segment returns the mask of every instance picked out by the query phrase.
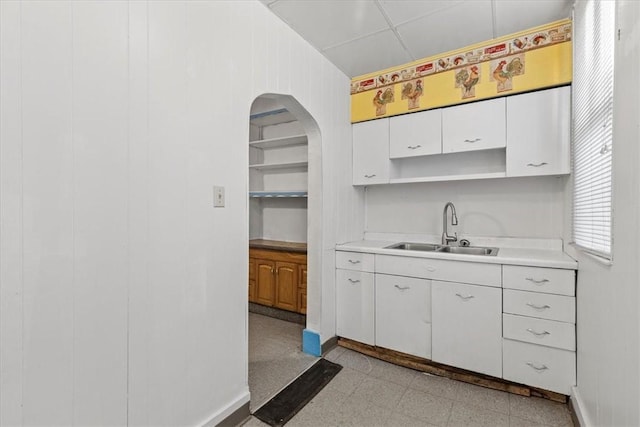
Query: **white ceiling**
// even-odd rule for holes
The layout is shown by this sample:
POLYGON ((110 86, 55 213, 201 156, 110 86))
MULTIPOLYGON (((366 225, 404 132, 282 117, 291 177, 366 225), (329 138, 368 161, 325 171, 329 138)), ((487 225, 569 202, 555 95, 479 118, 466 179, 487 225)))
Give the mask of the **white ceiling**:
POLYGON ((269 9, 350 77, 362 75, 481 42, 568 17, 574 0, 261 0, 269 9))

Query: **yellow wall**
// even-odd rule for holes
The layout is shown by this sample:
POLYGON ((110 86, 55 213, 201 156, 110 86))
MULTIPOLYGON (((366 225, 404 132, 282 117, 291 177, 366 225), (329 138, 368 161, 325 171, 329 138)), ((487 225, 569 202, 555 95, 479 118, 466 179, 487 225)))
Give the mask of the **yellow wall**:
POLYGON ((479 44, 390 69, 358 77, 352 80, 351 111, 352 122, 357 122, 468 102, 571 83, 572 77, 571 21, 564 20, 479 44), (517 66, 511 67, 512 72, 508 74, 496 71, 501 61, 505 62, 502 68, 503 72, 514 59, 517 66), (420 75, 418 71, 423 64, 434 64, 428 74, 420 75), (416 80, 420 80, 423 88, 420 97, 415 90, 416 80), (472 54, 476 55, 474 63, 467 60, 472 54), (450 68, 443 68, 439 64, 450 63, 450 68), (400 80, 391 84, 391 75, 400 80), (503 49, 494 53, 493 48, 499 46, 503 49), (458 67, 452 64, 456 59, 461 63, 458 67), (470 90, 466 90, 461 83, 466 83, 470 90), (477 67, 474 75, 471 67, 477 67), (456 76, 460 82, 456 88, 456 76), (472 85, 474 76, 478 82, 472 85), (411 90, 405 86, 411 82, 411 90), (403 100, 403 88, 406 96, 403 100))

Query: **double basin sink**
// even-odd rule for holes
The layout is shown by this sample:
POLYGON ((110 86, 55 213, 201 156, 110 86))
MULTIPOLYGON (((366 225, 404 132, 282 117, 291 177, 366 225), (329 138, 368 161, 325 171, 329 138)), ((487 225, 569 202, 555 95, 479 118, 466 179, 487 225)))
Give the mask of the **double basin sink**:
POLYGON ((459 246, 451 246, 434 244, 401 242, 384 247, 387 249, 394 249, 416 251, 446 253, 471 255, 490 256, 496 256, 499 248, 466 246, 467 247, 459 246))

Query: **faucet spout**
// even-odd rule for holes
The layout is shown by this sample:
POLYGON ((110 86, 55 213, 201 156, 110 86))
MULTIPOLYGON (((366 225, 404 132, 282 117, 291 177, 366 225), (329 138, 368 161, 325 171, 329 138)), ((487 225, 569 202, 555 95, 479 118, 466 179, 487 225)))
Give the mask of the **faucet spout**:
POLYGON ((447 202, 444 208, 443 213, 443 222, 442 245, 449 245, 449 243, 457 241, 457 233, 454 233, 454 236, 450 236, 448 233, 447 218, 447 214, 448 208, 451 208, 452 215, 451 220, 453 226, 458 225, 458 221, 454 204, 451 202, 447 202))

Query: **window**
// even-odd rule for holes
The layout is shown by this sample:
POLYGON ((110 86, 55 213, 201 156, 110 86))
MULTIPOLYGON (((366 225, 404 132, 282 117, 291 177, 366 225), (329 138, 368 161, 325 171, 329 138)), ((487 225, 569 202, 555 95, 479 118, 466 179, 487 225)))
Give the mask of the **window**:
POLYGON ((614 62, 615 18, 615 1, 586 0, 576 2, 574 20, 573 137, 573 176, 574 180, 573 215, 573 236, 575 244, 586 251, 611 260, 612 210, 611 190, 613 135, 612 129, 614 62))

